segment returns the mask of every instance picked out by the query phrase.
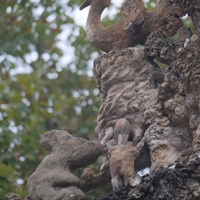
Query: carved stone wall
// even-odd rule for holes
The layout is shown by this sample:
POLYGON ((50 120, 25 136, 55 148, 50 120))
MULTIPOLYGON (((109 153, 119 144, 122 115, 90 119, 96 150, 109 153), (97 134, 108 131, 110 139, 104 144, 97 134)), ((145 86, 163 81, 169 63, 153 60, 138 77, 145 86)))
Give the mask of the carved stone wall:
POLYGON ((188 110, 183 96, 176 94, 174 99, 163 99, 161 90, 166 84, 167 78, 164 82, 164 76, 161 70, 154 64, 152 65, 144 54, 144 50, 135 50, 132 48, 127 48, 129 49, 118 51, 113 51, 95 60, 94 65, 94 74, 99 87, 101 99, 101 105, 97 121, 96 131, 100 141, 103 145, 114 146, 119 144, 119 138, 116 137, 117 123, 120 119, 126 119, 130 125, 130 130, 127 134, 129 135, 128 140, 133 142, 133 145, 138 147, 140 151, 140 155, 135 164, 136 170, 140 170, 145 167, 150 166, 150 163, 148 157, 149 153, 148 150, 150 150, 151 163, 151 171, 155 171, 172 164, 181 156, 182 152, 192 146, 192 135, 187 123, 188 110), (142 151, 143 145, 147 143, 147 148, 142 151))

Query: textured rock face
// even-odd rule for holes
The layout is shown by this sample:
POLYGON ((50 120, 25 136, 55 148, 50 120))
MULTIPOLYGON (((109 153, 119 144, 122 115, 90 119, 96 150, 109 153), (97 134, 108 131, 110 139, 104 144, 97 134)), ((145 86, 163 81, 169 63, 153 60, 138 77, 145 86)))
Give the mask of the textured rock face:
POLYGON ((52 130, 48 132, 42 137, 41 142, 42 147, 47 150, 52 152, 51 154, 46 156, 40 164, 36 170, 30 177, 28 181, 27 186, 31 200, 48 200, 52 199, 55 200, 75 198, 84 197, 84 193, 78 187, 80 180, 78 177, 73 174, 73 171, 78 168, 87 166, 95 161, 102 154, 103 150, 103 146, 97 142, 84 140, 86 139, 75 138, 65 131, 52 130))
MULTIPOLYGON (((147 124, 144 134, 148 146, 150 150, 151 164, 151 168, 152 174, 142 178, 142 181, 138 187, 126 187, 121 189, 121 192, 114 192, 106 198, 101 198, 101 200, 106 199, 142 199, 146 200, 153 199, 174 199, 197 200, 200 198, 200 192, 199 188, 200 184, 199 178, 200 162, 200 147, 199 143, 200 139, 200 101, 199 97, 200 89, 200 78, 199 74, 200 64, 199 65, 200 57, 200 34, 191 36, 186 47, 179 46, 179 51, 174 56, 173 61, 168 60, 170 65, 170 69, 166 72, 164 81, 158 88, 157 102, 153 105, 160 105, 153 112, 152 105, 144 112, 144 114, 147 124)), ((156 46, 156 50, 161 49, 162 42, 156 43, 156 38, 154 41, 156 45, 160 44, 161 46, 156 46)), ((172 44, 166 47, 173 53, 174 49, 170 50, 170 46, 173 48, 172 44)), ((163 39, 159 37, 158 40, 160 41, 163 39)))
MULTIPOLYGON (((128 49, 120 51, 115 52, 115 51, 109 53, 95 60, 94 69, 94 75, 99 87, 101 98, 101 106, 99 110, 98 121, 97 119, 98 124, 96 128, 96 131, 99 137, 100 142, 109 128, 109 127, 114 128, 116 123, 118 119, 123 118, 127 119, 130 124, 130 135, 134 136, 134 142, 136 143, 142 138, 143 132, 143 128, 145 125, 145 116, 143 115, 144 111, 157 101, 157 95, 158 91, 156 87, 157 83, 155 73, 161 73, 159 69, 146 62, 144 58, 144 53, 142 49, 137 51, 132 48, 128 48, 128 49)), ((154 116, 150 116, 153 118, 154 116)))
POLYGON ((107 196, 103 198, 97 199, 100 200, 156 200, 160 199, 187 200, 199 200, 200 194, 200 185, 199 181, 200 165, 200 158, 194 158, 194 155, 189 158, 185 158, 183 162, 179 163, 175 168, 171 169, 163 169, 157 172, 150 175, 146 175, 142 177, 142 180, 139 185, 133 187, 131 186, 127 186, 113 192, 107 196))
POLYGON ((182 136, 184 137, 188 137, 188 140, 193 141, 190 145, 193 149, 193 153, 198 152, 199 150, 199 142, 200 108, 200 80, 199 69, 200 65, 199 59, 200 49, 199 51, 200 39, 200 35, 193 35, 190 39, 188 45, 178 53, 176 57, 176 61, 171 64, 172 69, 166 74, 166 78, 160 89, 160 98, 162 102, 164 102, 163 106, 165 111, 172 123, 175 127, 184 128, 187 133, 182 136), (165 94, 168 93, 168 95, 165 94))
MULTIPOLYGON (((153 122, 156 117, 161 113, 158 112, 160 105, 157 104, 158 98, 158 83, 163 79, 163 75, 159 68, 150 64, 145 59, 143 50, 134 50, 133 48, 129 48, 121 51, 114 51, 102 56, 94 62, 94 75, 99 87, 101 99, 101 105, 98 117, 96 131, 101 143, 107 146, 114 146, 118 144, 126 144, 128 140, 135 146, 139 143, 144 136, 145 131, 149 124, 153 122)), ((144 157, 140 155, 137 161, 139 164, 138 166, 136 162, 136 171, 151 165, 148 157, 149 153, 145 150, 144 157)), ((138 147, 141 151, 143 145, 139 144, 138 147)), ((136 156, 132 157, 132 163, 136 157, 136 156)))
MULTIPOLYGON (((132 30, 131 37, 136 39, 140 34, 143 40, 138 41, 140 44, 145 42, 145 56, 143 50, 135 50, 132 48, 125 49, 110 45, 106 42, 103 44, 113 48, 107 50, 108 54, 102 56, 94 61, 94 75, 100 89, 101 101, 97 123, 96 132, 98 135, 100 143, 110 148, 123 144, 126 144, 126 140, 132 142, 140 153, 135 165, 138 170, 146 166, 150 166, 152 172, 168 166, 172 164, 181 156, 183 152, 192 147, 198 148, 197 140, 199 139, 199 92, 196 92, 194 88, 199 91, 199 74, 195 68, 194 64, 199 68, 198 60, 199 50, 199 41, 195 46, 194 42, 192 51, 188 48, 187 44, 195 41, 191 37, 191 32, 184 28, 180 17, 187 13, 190 15, 194 22, 194 26, 197 32, 199 32, 199 3, 195 0, 191 1, 191 6, 188 0, 181 1, 176 0, 159 1, 156 12, 146 12, 144 9, 144 15, 138 19, 138 24, 143 25, 137 27, 137 20, 133 20, 128 27, 132 30), (171 74, 168 71, 164 81, 164 76, 155 63, 154 58, 169 65, 172 69, 171 74), (172 43, 166 39, 174 35, 179 28, 180 41, 176 43, 172 43), (148 151, 151 162, 151 166, 144 156, 148 151), (124 123, 119 124, 118 121, 124 119, 124 123), (188 66, 193 68, 191 72, 188 66), (190 65, 186 66, 187 61, 190 65), (138 163, 142 163, 141 167, 138 163), (191 63, 191 58, 194 59, 191 63)), ((142 8, 141 1, 132 1, 132 6, 136 2, 138 3, 133 10, 138 11, 142 8)), ((131 2, 127 0, 122 10, 121 14, 128 13, 129 7, 127 2, 131 2)), ((98 26, 94 26, 94 31, 98 30, 100 17, 98 17, 98 26)), ((88 21, 89 26, 94 23, 90 18, 88 21)), ((97 14, 99 11, 97 5, 96 7, 97 14)), ((112 40, 113 35, 108 33, 112 40)), ((102 4, 96 1, 98 5, 102 4)), ((95 6, 92 11, 95 12, 95 6)), ((121 34, 121 39, 124 39, 121 34)))
MULTIPOLYGON (((121 51, 113 51, 95 60, 94 65, 94 75, 99 87, 101 99, 101 105, 98 117, 96 131, 98 135, 100 143, 109 147, 119 146, 119 144, 126 144, 127 141, 131 142, 139 152, 139 158, 132 156, 132 162, 135 162, 135 170, 138 171, 145 167, 149 166, 152 172, 156 171, 164 167, 165 168, 173 164, 181 156, 183 152, 192 147, 192 138, 199 134, 192 135, 190 131, 195 130, 196 132, 199 122, 199 109, 190 113, 192 105, 198 109, 198 104, 194 102, 194 98, 192 93, 188 93, 187 98, 180 93, 175 93, 175 86, 166 78, 170 75, 168 72, 165 80, 162 71, 155 65, 151 65, 149 61, 145 58, 143 50, 136 50, 129 48, 121 51), (165 90, 165 96, 163 96, 163 90, 165 90), (172 92, 168 88, 173 88, 172 92), (152 160, 150 165, 149 158, 152 160)), ((110 164, 110 172, 114 165, 110 164)), ((180 88, 184 84, 178 84, 180 88)))

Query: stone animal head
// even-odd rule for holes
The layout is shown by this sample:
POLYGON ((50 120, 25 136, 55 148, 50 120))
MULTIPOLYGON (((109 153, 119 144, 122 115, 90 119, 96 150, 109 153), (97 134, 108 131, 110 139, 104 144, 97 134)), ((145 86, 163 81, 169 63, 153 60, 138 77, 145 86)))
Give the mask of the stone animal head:
POLYGON ((95 5, 100 6, 104 8, 105 8, 109 6, 111 1, 109 0, 84 0, 84 1, 80 6, 80 10, 82 10, 90 5, 95 4, 93 5, 97 4, 95 5))
POLYGON ((57 145, 58 146, 60 145, 58 144, 62 141, 66 141, 72 138, 72 137, 67 131, 53 130, 51 131, 49 131, 44 134, 41 138, 40 143, 43 148, 48 151, 53 151, 57 145))
POLYGON ((128 119, 122 118, 118 120, 117 121, 115 125, 114 132, 114 139, 117 143, 118 144, 126 144, 128 141, 129 135, 131 128, 130 123, 126 120, 128 119))

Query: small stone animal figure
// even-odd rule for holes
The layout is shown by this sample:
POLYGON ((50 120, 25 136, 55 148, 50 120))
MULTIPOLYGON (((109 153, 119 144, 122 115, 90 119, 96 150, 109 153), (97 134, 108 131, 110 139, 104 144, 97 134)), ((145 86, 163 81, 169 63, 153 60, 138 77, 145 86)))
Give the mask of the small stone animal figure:
POLYGON ((103 146, 97 142, 93 141, 89 141, 85 139, 75 138, 66 131, 53 130, 48 132, 44 134, 40 142, 43 148, 51 152, 51 154, 46 156, 39 165, 35 172, 31 175, 27 182, 27 186, 31 200, 62 200, 66 199, 67 200, 72 197, 77 199, 84 196, 84 192, 76 186, 80 183, 80 179, 72 173, 75 169, 86 166, 94 162, 103 152, 103 146))
POLYGON ((134 183, 134 178, 136 174, 134 168, 134 162, 138 156, 139 153, 138 152, 131 142, 126 143, 128 144, 123 144, 117 145, 113 147, 109 150, 109 159, 110 167, 111 181, 113 189, 114 190, 132 183, 133 181, 134 183))
POLYGON ((129 135, 131 127, 131 126, 127 119, 125 118, 121 118, 117 120, 117 121, 114 128, 113 142, 114 146, 110 145, 112 144, 106 143, 106 144, 109 150, 108 151, 108 159, 111 177, 111 181, 113 189, 114 190, 127 185, 130 184, 130 185, 134 182, 134 178, 136 174, 135 171, 134 167, 134 163, 139 154, 139 152, 132 142, 128 142, 129 135))
POLYGON ((119 50, 134 46, 140 42, 137 42, 141 40, 140 36, 133 36, 134 29, 131 25, 134 23, 135 25, 140 26, 143 22, 146 14, 146 10, 144 4, 142 0, 126 0, 122 8, 121 13, 121 17, 118 23, 113 26, 108 27, 104 27, 101 23, 101 15, 104 9, 110 5, 110 0, 85 0, 80 7, 80 11, 91 4, 91 6, 87 20, 86 25, 86 32, 89 42, 99 49, 105 52, 108 52, 112 50, 119 50))

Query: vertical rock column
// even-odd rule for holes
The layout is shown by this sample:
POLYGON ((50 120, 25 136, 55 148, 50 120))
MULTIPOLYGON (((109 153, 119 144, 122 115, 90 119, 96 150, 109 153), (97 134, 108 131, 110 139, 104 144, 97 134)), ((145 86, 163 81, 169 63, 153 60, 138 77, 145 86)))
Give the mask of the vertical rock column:
MULTIPOLYGON (((145 58, 143 50, 135 50, 132 48, 128 48, 120 51, 112 51, 95 60, 94 65, 94 76, 97 82, 100 91, 101 105, 99 111, 97 122, 96 132, 101 143, 101 144, 109 146, 114 146, 120 143, 126 143, 127 139, 132 142, 136 146, 143 136, 146 128, 157 115, 158 106, 157 102, 158 88, 157 90, 159 76, 163 78, 163 76, 159 68, 150 64, 145 58), (124 118, 124 124, 121 129, 128 134, 128 138, 122 134, 120 141, 119 140, 119 123, 116 122, 120 120, 123 121, 124 118), (130 126, 127 130, 126 119, 130 125, 130 126)), ((141 167, 146 165, 145 163, 141 167)))

